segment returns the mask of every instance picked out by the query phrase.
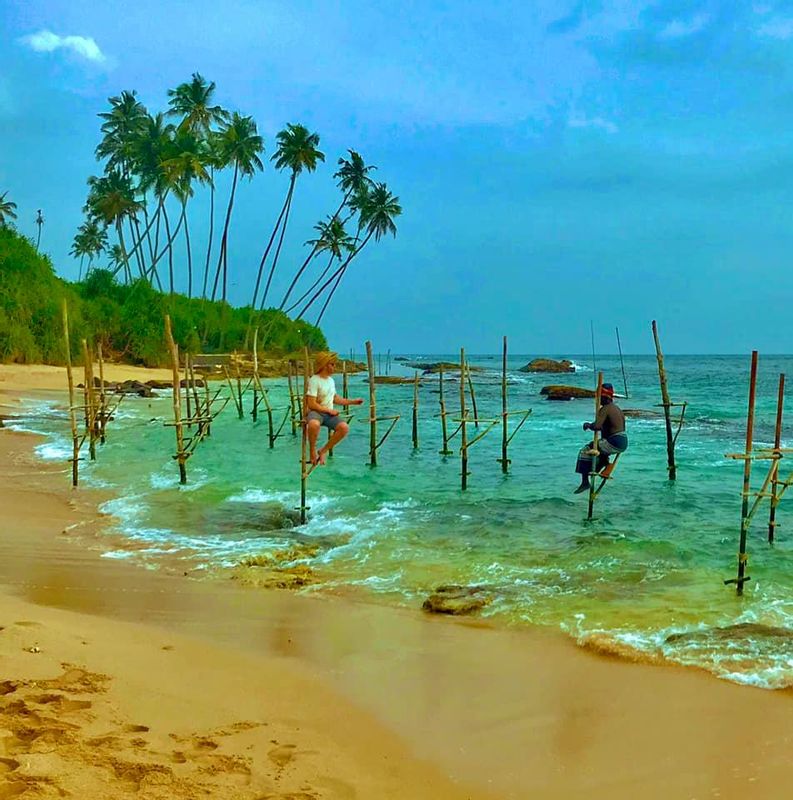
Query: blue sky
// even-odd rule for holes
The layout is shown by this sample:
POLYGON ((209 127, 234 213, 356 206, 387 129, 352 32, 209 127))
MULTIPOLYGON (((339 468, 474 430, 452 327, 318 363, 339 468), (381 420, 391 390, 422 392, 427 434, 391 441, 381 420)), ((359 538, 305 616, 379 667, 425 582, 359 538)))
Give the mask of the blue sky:
MULTIPOLYGON (((319 133, 327 161, 315 174, 300 177, 278 285, 288 282, 314 223, 335 208, 334 166, 348 146, 360 151, 403 202, 397 237, 369 247, 354 263, 323 324, 333 345, 345 351, 371 337, 379 350, 494 352, 506 332, 514 352, 561 354, 589 351, 589 320, 595 318, 599 350, 612 351, 615 324, 629 353, 651 352, 650 319, 658 318, 668 352, 793 352, 793 142, 793 3, 616 0, 508 2, 402 2, 398 6, 363 2, 182 2, 88 3, 5 0, 0 6, 0 188, 19 204, 19 229, 33 236, 36 208, 46 217, 42 243, 60 274, 74 279, 78 265, 67 255, 85 197, 85 179, 100 168, 92 157, 107 96, 133 88, 152 111, 166 108, 166 92, 197 70, 217 84, 217 102, 255 117, 270 156, 275 134, 286 122, 301 122, 319 133)), ((288 181, 268 164, 266 172, 241 187, 230 237, 231 300, 242 304, 249 298, 256 269, 288 181)), ((190 212, 195 240, 203 242, 207 198, 198 195, 190 212)), ((219 207, 225 202, 229 181, 218 181, 219 207)))

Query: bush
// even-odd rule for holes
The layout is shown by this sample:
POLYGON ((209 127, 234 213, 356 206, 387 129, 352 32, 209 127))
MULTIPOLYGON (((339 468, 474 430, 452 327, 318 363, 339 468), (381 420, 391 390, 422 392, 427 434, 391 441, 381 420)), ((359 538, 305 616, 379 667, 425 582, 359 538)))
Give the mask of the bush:
POLYGON ((174 337, 181 350, 192 352, 217 352, 252 348, 253 329, 260 328, 260 348, 279 354, 296 351, 307 345, 311 349, 327 349, 325 337, 319 329, 301 320, 291 320, 282 312, 271 309, 251 315, 251 307, 233 308, 226 303, 161 294, 141 278, 128 285, 119 284, 109 270, 95 269, 80 283, 70 283, 57 277, 48 257, 37 253, 31 242, 12 229, 0 227, 0 361, 6 362, 63 364, 64 360, 62 320, 62 303, 65 298, 69 306, 71 355, 79 358, 82 338, 101 343, 106 356, 134 364, 161 366, 169 362, 164 337, 164 315, 171 314, 174 337))

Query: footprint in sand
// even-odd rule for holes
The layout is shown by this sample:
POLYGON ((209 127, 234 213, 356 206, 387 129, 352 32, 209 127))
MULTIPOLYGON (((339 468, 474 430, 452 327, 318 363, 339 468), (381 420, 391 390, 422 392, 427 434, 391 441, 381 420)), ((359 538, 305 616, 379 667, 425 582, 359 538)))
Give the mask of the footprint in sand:
POLYGON ((129 724, 124 726, 123 730, 127 733, 140 733, 149 732, 150 728, 148 726, 139 724, 129 724))
POLYGON ((294 758, 296 754, 296 746, 291 744, 278 745, 272 749, 267 753, 268 758, 280 769, 285 768, 294 758))

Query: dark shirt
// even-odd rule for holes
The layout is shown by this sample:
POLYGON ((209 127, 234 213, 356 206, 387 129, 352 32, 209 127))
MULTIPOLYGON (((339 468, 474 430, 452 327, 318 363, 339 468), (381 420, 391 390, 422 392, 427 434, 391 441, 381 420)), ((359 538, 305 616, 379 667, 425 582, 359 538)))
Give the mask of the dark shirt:
POLYGON ((608 438, 616 434, 625 432, 625 417, 621 409, 613 403, 609 403, 601 406, 595 422, 592 426, 593 430, 601 431, 604 438, 608 438))

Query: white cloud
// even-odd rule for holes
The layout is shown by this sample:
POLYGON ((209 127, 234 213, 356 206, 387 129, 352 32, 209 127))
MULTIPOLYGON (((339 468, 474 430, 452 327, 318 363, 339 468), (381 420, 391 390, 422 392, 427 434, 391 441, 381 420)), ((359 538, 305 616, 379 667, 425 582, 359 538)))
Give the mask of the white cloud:
POLYGON ((673 20, 660 32, 659 37, 666 39, 672 39, 683 38, 694 34, 700 31, 707 25, 710 20, 710 16, 705 13, 700 13, 685 21, 677 19, 673 20))
POLYGON ((618 126, 613 122, 602 117, 589 117, 573 116, 567 121, 570 128, 596 128, 612 134, 618 132, 618 126))
POLYGON ((36 52, 52 52, 62 49, 69 50, 87 60, 97 63, 104 63, 107 59, 93 38, 89 37, 73 35, 61 36, 45 29, 25 37, 21 40, 36 52))
POLYGON ((787 18, 774 18, 763 24, 758 30, 758 34, 776 39, 787 40, 793 37, 793 19, 787 18))

